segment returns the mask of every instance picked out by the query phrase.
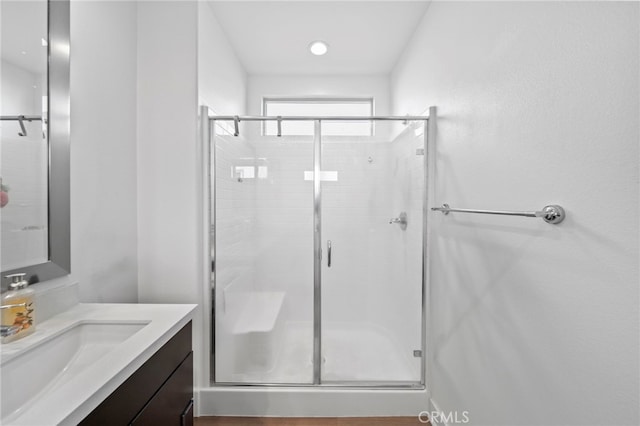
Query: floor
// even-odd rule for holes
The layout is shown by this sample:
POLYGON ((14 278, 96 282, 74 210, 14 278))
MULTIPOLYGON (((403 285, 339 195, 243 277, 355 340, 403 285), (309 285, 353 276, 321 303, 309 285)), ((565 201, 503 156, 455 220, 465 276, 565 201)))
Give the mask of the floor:
POLYGON ((370 417, 350 418, 346 417, 338 418, 276 418, 254 417, 205 417, 195 418, 195 426, 406 426, 429 425, 429 422, 421 422, 417 417, 370 417))

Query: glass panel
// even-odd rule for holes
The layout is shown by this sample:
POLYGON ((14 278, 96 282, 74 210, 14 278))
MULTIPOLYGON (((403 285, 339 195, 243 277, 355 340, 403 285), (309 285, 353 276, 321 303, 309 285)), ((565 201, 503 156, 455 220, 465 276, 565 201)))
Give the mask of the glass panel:
MULTIPOLYGON (((322 363, 321 378, 323 383, 346 381, 387 381, 420 382, 421 358, 414 356, 414 351, 421 350, 422 244, 423 227, 422 220, 424 177, 423 156, 417 155, 416 149, 423 148, 423 135, 412 125, 404 129, 396 138, 322 138, 322 228, 323 250, 322 275, 322 363), (392 218, 400 217, 400 212, 406 212, 408 225, 405 230, 399 223, 389 223, 392 218), (328 241, 331 241, 331 267, 328 266, 328 241)), ((379 134, 392 135, 397 123, 378 122, 379 134)))
POLYGON ((46 136, 46 120, 41 119, 47 116, 47 0, 42 0, 28 1, 4 1, 0 6, 1 10, 0 83, 0 115, 3 119, 0 123, 0 149, 1 155, 0 190, 1 226, 2 230, 1 247, 2 257, 1 270, 6 271, 49 261, 48 216, 48 167, 49 153, 46 136), (13 119, 18 116, 25 116, 27 120, 20 121, 13 119))
MULTIPOLYGON (((371 116, 373 112, 373 98, 365 99, 264 99, 264 114, 270 116, 371 116)), ((322 121, 322 134, 326 136, 371 136, 373 132, 373 126, 371 122, 367 121, 322 121)), ((314 123, 310 121, 282 121, 282 135, 314 135, 314 123)), ((277 135, 277 122, 269 121, 264 124, 264 134, 269 135, 277 135)))
POLYGON ((305 179, 305 172, 313 170, 313 137, 273 137, 260 135, 260 122, 242 122, 239 138, 229 134, 226 125, 216 125, 213 137, 215 162, 215 382, 310 384, 313 378, 313 182, 305 179))

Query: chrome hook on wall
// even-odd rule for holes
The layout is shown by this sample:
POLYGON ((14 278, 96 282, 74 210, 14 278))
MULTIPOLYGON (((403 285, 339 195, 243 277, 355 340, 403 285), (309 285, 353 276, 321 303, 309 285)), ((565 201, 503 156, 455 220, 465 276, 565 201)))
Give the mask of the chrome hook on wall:
POLYGON ((277 116, 277 137, 281 137, 282 135, 282 127, 281 129, 282 118, 281 116, 277 116))
POLYGON ((235 115, 233 120, 234 122, 234 136, 237 137, 239 136, 239 123, 240 121, 239 116, 235 115))
MULTIPOLYGON (((22 137, 27 136, 27 130, 24 123, 25 121, 30 123, 34 121, 42 121, 45 125, 47 122, 47 118, 42 116, 30 115, 24 115, 8 116, 0 115, 0 121, 17 121, 20 127, 20 132, 17 134, 22 137)), ((43 138, 47 138, 46 137, 43 130, 43 138)))
POLYGON ((24 125, 25 116, 24 115, 20 115, 17 119, 20 127, 22 131, 17 134, 22 137, 27 136, 27 131, 25 126, 24 125))

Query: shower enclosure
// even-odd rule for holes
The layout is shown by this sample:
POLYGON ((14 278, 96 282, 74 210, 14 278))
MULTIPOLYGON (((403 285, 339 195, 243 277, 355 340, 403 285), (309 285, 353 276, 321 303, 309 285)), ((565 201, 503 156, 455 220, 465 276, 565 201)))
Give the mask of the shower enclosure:
POLYGON ((423 389, 425 382, 426 283, 427 191, 428 135, 434 132, 436 108, 430 108, 430 117, 254 117, 214 116, 203 106, 203 141, 208 142, 209 160, 211 283, 211 381, 213 386, 285 386, 423 389))

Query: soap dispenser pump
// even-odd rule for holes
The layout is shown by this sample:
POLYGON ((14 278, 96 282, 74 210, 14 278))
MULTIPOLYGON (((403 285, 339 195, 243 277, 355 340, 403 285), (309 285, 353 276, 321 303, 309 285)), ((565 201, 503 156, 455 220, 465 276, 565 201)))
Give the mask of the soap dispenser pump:
POLYGON ((1 318, 0 337, 2 343, 8 343, 32 333, 35 329, 34 312, 35 308, 33 300, 34 291, 28 288, 29 284, 24 273, 18 273, 5 276, 12 281, 9 283, 9 291, 3 294, 1 300, 1 318))

